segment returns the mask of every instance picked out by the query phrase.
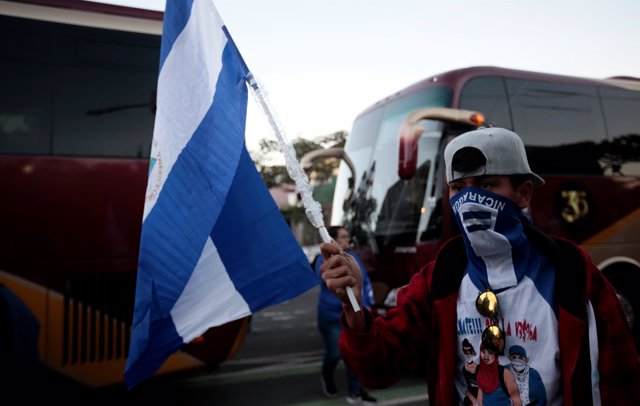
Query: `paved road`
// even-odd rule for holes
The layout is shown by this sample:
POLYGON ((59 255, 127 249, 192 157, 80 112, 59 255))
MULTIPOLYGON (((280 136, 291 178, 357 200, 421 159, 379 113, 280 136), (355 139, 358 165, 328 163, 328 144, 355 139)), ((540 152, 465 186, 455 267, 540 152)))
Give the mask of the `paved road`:
MULTIPOLYGON (((72 392, 73 398, 72 404, 113 405, 146 404, 150 403, 180 405, 279 405, 311 406, 316 405, 346 405, 346 381, 341 364, 336 374, 341 396, 331 400, 324 399, 320 390, 320 373, 323 345, 316 327, 316 314, 315 309, 318 287, 291 301, 269 308, 253 316, 251 331, 244 344, 233 359, 213 370, 193 372, 183 375, 165 376, 150 380, 129 393, 121 387, 90 391, 80 389, 72 392)), ((380 405, 428 405, 425 380, 417 376, 408 376, 392 388, 372 392, 380 401, 380 405)))

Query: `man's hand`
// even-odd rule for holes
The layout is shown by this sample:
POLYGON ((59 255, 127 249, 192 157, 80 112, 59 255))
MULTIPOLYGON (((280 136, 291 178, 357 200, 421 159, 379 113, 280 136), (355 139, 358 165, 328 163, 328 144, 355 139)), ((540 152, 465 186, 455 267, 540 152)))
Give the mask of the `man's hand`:
POLYGON ((320 268, 323 279, 328 289, 334 293, 342 302, 348 324, 353 329, 359 330, 360 325, 364 329, 364 321, 363 312, 354 312, 350 304, 346 289, 347 286, 351 286, 353 290, 359 305, 362 309, 361 291, 362 293, 362 276, 360 267, 354 258, 349 254, 344 252, 336 242, 333 241, 329 243, 324 243, 320 245, 321 252, 323 256, 323 263, 320 268))

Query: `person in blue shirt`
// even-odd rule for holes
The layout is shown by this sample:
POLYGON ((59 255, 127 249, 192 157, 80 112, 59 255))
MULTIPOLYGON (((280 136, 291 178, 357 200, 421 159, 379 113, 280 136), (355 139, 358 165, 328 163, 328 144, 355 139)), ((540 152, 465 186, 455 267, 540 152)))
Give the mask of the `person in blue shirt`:
MULTIPOLYGON (((341 331, 339 319, 343 309, 342 302, 322 283, 318 299, 317 316, 317 324, 325 345, 325 351, 322 368, 322 390, 324 395, 329 398, 334 398, 339 394, 334 379, 334 372, 341 357, 338 346, 338 342, 341 331)), ((328 233, 346 253, 352 255, 359 265, 362 275, 362 305, 369 308, 374 304, 373 291, 367 272, 357 254, 350 249, 350 234, 344 227, 333 226, 328 228, 328 233)), ((345 365, 348 387, 347 402, 351 404, 375 404, 377 400, 368 394, 359 381, 345 365)), ((315 272, 320 276, 320 267, 323 262, 322 256, 318 256, 314 265, 315 272)))

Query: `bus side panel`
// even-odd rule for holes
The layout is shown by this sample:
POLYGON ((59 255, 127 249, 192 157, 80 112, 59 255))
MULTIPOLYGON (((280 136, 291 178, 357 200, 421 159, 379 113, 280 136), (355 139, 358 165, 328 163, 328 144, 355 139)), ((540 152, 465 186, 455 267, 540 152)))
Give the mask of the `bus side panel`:
MULTIPOLYGON (((39 345, 42 361, 51 368, 90 386, 101 386, 122 382, 129 344, 135 291, 135 280, 148 160, 93 158, 0 156, 0 190, 6 191, 0 204, 0 283, 6 284, 32 311, 40 323, 39 345)), ((223 362, 235 352, 245 337, 247 321, 241 320, 211 330, 168 359, 159 373, 223 362)))
POLYGON ((146 160, 86 158, 38 157, 3 156, 0 161, 0 170, 3 175, 0 181, 0 190, 7 191, 6 198, 0 201, 0 207, 3 212, 0 235, 0 264, 17 269, 44 285, 62 290, 64 283, 51 271, 63 269, 67 272, 94 272, 100 270, 131 271, 135 269, 140 233, 147 165, 146 160))
MULTIPOLYGON (((623 254, 640 261, 640 254, 631 248, 640 244, 640 233, 636 232, 639 214, 638 205, 640 198, 640 184, 635 178, 618 176, 546 176, 546 185, 535 192, 531 207, 531 211, 534 224, 550 234, 561 236, 581 244, 592 247, 597 244, 606 244, 605 250, 612 248, 611 244, 616 244, 620 247, 628 247, 623 254)), ((594 258, 597 264, 599 258, 594 258)))

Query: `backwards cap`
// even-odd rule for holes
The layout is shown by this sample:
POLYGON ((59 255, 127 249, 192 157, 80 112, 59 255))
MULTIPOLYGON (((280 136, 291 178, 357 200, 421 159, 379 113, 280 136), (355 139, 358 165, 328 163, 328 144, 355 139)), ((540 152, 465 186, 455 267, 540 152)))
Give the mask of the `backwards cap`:
POLYGON ((524 146, 519 136, 510 130, 491 127, 493 128, 483 128, 465 133, 453 139, 446 147, 444 152, 446 169, 446 177, 448 183, 467 177, 487 175, 528 175, 535 186, 541 186, 545 183, 541 177, 532 172, 529 166, 524 146), (485 159, 485 163, 466 171, 462 171, 458 168, 453 168, 452 161, 457 152, 465 148, 477 149, 485 159))
POLYGON ((526 357, 527 356, 526 351, 523 347, 518 345, 513 345, 515 346, 511 346, 509 350, 509 356, 516 355, 518 355, 522 357, 526 357))

